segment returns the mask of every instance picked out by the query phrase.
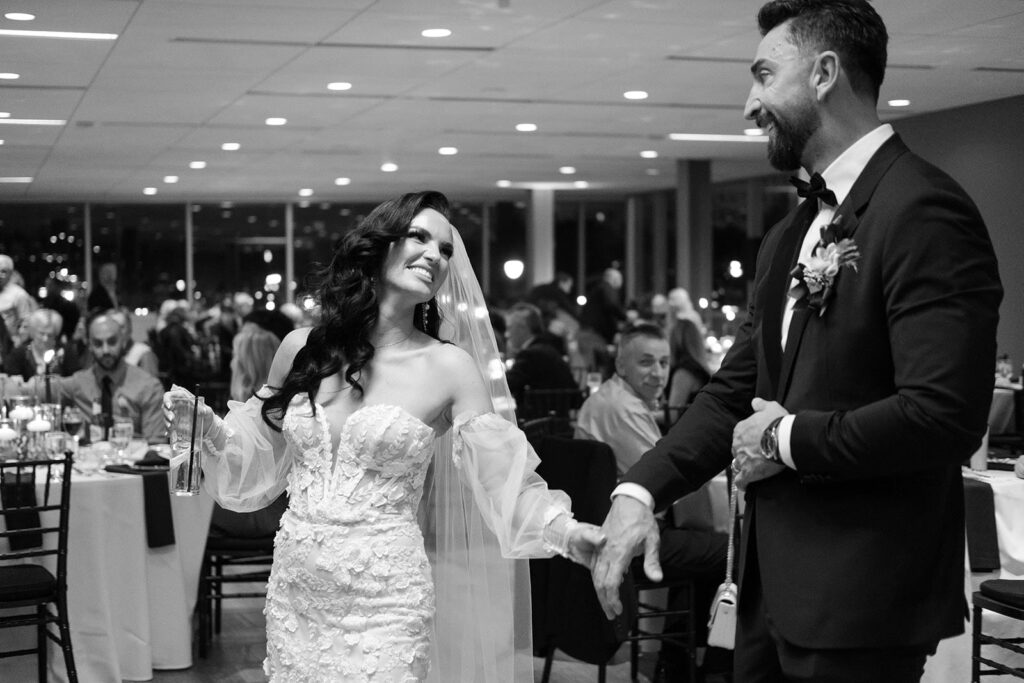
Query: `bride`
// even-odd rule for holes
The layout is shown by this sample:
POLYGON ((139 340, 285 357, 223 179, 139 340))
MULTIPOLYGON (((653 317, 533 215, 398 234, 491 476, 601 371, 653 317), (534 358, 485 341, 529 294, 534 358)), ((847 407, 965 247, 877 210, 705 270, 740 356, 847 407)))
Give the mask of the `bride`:
POLYGON ((483 298, 457 231, 450 225, 448 200, 438 192, 419 192, 381 204, 341 240, 330 265, 318 273, 319 323, 287 335, 274 359, 267 386, 245 403, 232 403, 225 419, 207 415, 205 487, 222 506, 239 511, 261 509, 287 489, 291 498, 277 534, 266 605, 267 657, 264 666, 272 681, 514 681, 532 681, 528 571, 518 559, 561 554, 588 566, 604 539, 597 527, 573 521, 565 493, 549 490, 534 470, 539 461, 516 424, 483 298))

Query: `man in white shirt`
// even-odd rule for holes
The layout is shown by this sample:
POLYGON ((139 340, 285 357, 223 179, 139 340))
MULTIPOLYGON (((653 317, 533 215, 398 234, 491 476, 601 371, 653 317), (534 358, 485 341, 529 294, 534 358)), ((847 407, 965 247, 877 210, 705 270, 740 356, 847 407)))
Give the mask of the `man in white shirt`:
MULTIPOLYGON (((668 381, 670 352, 667 338, 663 330, 655 324, 643 322, 630 325, 621 334, 615 365, 616 373, 584 402, 577 417, 575 438, 601 441, 612 447, 620 477, 660 440, 661 433, 655 418, 658 400, 668 381)), ((703 518, 689 519, 687 528, 679 528, 663 517, 659 519, 660 543, 660 562, 668 579, 691 579, 694 583, 694 605, 697 614, 698 644, 702 646, 706 643, 705 617, 717 588, 724 578, 728 535, 714 531, 709 504, 699 505, 708 498, 706 489, 699 489, 687 498, 701 498, 693 508, 704 511, 703 518)), ((667 680, 678 681, 684 675, 686 651, 667 639, 663 643, 659 662, 667 680)), ((683 590, 670 591, 669 604, 672 609, 685 609, 688 596, 683 590)), ((680 631, 680 619, 676 618, 665 623, 664 633, 680 631)), ((719 668, 730 659, 720 650, 715 656, 715 665, 719 668)))
POLYGON ((718 372, 664 439, 623 477, 604 528, 608 541, 594 567, 595 586, 608 614, 621 610, 615 591, 631 556, 642 550, 648 575, 658 578, 657 527, 652 514, 731 464, 746 501, 738 566, 740 576, 734 675, 735 681, 920 681, 926 658, 943 638, 964 632, 964 509, 960 466, 982 441, 993 384, 992 362, 1002 289, 992 246, 979 211, 955 180, 910 152, 889 125, 881 125, 876 109, 886 62, 888 36, 883 21, 867 0, 773 0, 761 8, 757 19, 763 36, 750 70, 754 81, 744 112, 769 134, 768 160, 779 169, 805 168, 811 182, 794 180, 803 203, 765 235, 757 259, 749 315, 718 372))

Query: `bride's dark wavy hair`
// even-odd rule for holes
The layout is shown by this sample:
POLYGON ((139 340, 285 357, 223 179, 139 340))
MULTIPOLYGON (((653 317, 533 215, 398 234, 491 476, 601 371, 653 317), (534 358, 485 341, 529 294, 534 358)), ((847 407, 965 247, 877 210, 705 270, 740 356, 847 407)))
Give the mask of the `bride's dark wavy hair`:
MULTIPOLYGON (((267 424, 277 431, 290 402, 297 394, 306 393, 315 412, 314 400, 322 380, 335 374, 345 366, 344 376, 356 392, 364 393, 359 378, 361 371, 375 355, 368 335, 378 321, 379 309, 376 286, 385 259, 392 244, 405 236, 414 217, 424 210, 433 209, 450 221, 450 209, 448 199, 438 191, 421 191, 383 202, 339 241, 330 264, 313 272, 309 280, 321 309, 319 321, 310 331, 305 346, 299 350, 281 387, 271 387, 275 394, 263 400, 261 414, 267 424)), ((436 299, 415 306, 414 327, 437 339, 440 320, 436 299)))

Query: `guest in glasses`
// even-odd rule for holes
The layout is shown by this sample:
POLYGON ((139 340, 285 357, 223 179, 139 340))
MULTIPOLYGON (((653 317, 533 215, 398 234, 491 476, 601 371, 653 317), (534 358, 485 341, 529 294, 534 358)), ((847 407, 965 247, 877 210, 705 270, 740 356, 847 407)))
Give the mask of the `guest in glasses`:
POLYGON ((32 312, 27 321, 28 340, 13 350, 3 359, 3 372, 12 375, 17 375, 26 380, 38 375, 68 376, 80 368, 80 361, 73 345, 66 344, 61 335, 63 320, 58 312, 43 308, 32 312))
POLYGON ((617 584, 632 555, 643 551, 648 576, 659 578, 657 530, 653 514, 729 465, 745 494, 734 680, 918 681, 938 641, 964 631, 964 514, 960 465, 977 448, 984 433, 994 377, 991 368, 1002 288, 989 235, 975 205, 955 181, 911 152, 889 124, 882 124, 875 109, 886 65, 888 35, 881 17, 867 0, 773 0, 757 14, 762 37, 750 68, 753 82, 744 113, 768 134, 768 160, 779 170, 805 169, 812 180, 796 182, 804 201, 764 237, 757 259, 750 313, 719 370, 664 439, 624 476, 604 527, 609 540, 595 567, 595 584, 609 614, 619 611, 617 584))

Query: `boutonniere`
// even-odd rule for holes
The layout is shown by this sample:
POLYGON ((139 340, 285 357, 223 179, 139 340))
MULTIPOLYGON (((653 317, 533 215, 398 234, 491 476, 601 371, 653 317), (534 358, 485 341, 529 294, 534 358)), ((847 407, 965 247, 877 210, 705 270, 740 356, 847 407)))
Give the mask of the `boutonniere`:
POLYGON ((834 290, 836 279, 842 268, 849 267, 856 273, 860 256, 858 248, 853 239, 845 237, 841 225, 842 215, 837 215, 831 224, 821 229, 821 237, 806 260, 802 260, 789 274, 798 281, 790 290, 789 295, 798 301, 806 298, 806 305, 817 311, 819 317, 824 315, 834 290))

